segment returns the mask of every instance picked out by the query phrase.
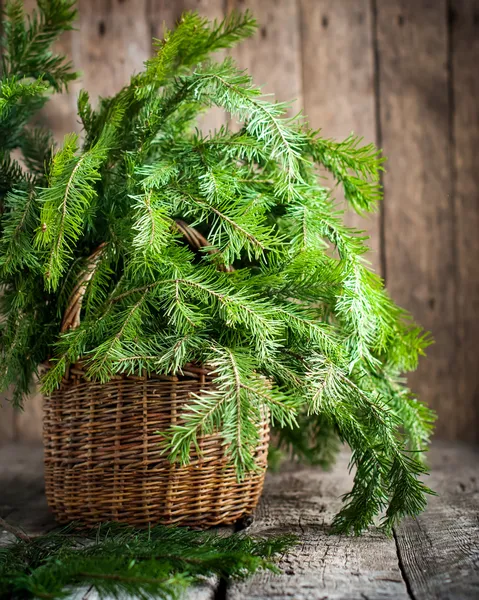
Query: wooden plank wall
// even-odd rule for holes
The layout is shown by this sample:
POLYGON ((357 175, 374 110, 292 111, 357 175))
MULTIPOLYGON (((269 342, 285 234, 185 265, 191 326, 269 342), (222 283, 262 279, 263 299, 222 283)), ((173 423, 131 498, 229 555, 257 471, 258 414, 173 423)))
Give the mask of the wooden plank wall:
MULTIPOLYGON (((371 237, 371 263, 385 279, 392 296, 433 333, 437 343, 429 350, 429 357, 409 379, 414 390, 439 412, 437 437, 479 441, 479 170, 476 164, 479 139, 479 70, 479 0, 79 0, 79 30, 65 36, 60 45, 84 74, 69 95, 54 99, 43 117, 59 137, 78 126, 73 109, 79 86, 85 86, 93 98, 116 92, 151 53, 150 37, 161 37, 163 21, 170 27, 184 10, 196 10, 211 18, 221 17, 229 10, 251 8, 261 24, 257 36, 232 52, 241 66, 249 69, 266 92, 274 92, 280 100, 298 99, 292 111, 304 109, 313 127, 321 127, 325 135, 341 139, 352 131, 381 146, 389 160, 383 179, 385 198, 380 212, 365 222, 350 214, 347 222, 366 229, 371 237)), ((0 417, 0 435, 30 440, 41 436, 41 400, 37 395, 20 416, 4 411, 0 417)), ((202 124, 211 129, 226 121, 218 111, 207 116, 202 124)))

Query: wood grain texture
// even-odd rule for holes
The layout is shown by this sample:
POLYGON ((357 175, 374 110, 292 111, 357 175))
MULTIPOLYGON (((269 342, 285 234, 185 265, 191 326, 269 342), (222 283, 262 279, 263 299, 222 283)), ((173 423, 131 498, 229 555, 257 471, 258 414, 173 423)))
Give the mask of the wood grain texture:
MULTIPOLYGON (((170 0, 148 0, 147 9, 147 19, 150 29, 150 37, 161 39, 165 28, 172 29, 185 11, 196 11, 202 16, 212 20, 216 19, 221 20, 225 16, 224 5, 224 0, 176 0, 173 2, 170 0)), ((213 106, 213 108, 199 118, 199 128, 205 132, 212 131, 219 128, 226 123, 227 117, 223 110, 213 106)), ((225 52, 219 52, 214 56, 220 60, 225 56, 225 52)))
POLYGON ((304 468, 292 466, 278 474, 268 474, 264 493, 253 525, 247 532, 261 535, 291 533, 298 535, 301 543, 280 561, 281 575, 261 574, 243 583, 234 584, 231 588, 229 597, 235 600, 293 599, 298 600, 356 600, 360 598, 406 600, 408 593, 399 568, 394 540, 389 539, 378 533, 370 532, 361 537, 336 536, 330 534, 330 523, 341 505, 340 496, 350 490, 351 482, 347 467, 349 456, 343 452, 332 472, 326 473, 317 468, 304 468))
POLYGON ((265 94, 274 94, 276 100, 283 102, 293 102, 289 114, 294 115, 302 109, 303 103, 300 24, 300 14, 299 5, 296 0, 263 0, 259 2, 252 0, 226 0, 227 11, 235 10, 242 11, 249 9, 257 20, 259 28, 256 34, 233 49, 231 54, 241 68, 246 70, 251 74, 256 85, 260 86, 265 94))
POLYGON ((113 95, 129 82, 131 76, 142 70, 144 61, 149 57, 152 48, 150 29, 147 23, 146 0, 103 0, 83 1, 78 4, 80 9, 79 26, 79 34, 74 38, 73 57, 82 72, 80 84, 88 91, 93 102, 100 96, 113 95))
POLYGON ((43 533, 51 529, 55 524, 52 516, 48 509, 44 492, 43 467, 43 449, 40 445, 17 444, 10 444, 0 448, 0 516, 8 521, 12 525, 21 527, 27 534, 34 535, 43 533))
POLYGON ((377 28, 379 61, 380 112, 383 147, 388 160, 384 181, 385 194, 384 209, 386 279, 391 296, 402 306, 411 311, 418 322, 433 333, 436 343, 428 352, 428 358, 409 379, 414 391, 441 414, 437 429, 438 436, 454 438, 457 434, 456 376, 455 249, 453 211, 451 187, 450 135, 447 126, 451 109, 448 92, 446 0, 398 0, 393 2, 377 2, 377 28))
POLYGON ((440 495, 430 499, 428 509, 416 520, 408 519, 396 530, 394 540, 373 532, 358 538, 328 535, 328 525, 340 504, 339 495, 349 489, 350 482, 345 476, 348 455, 344 452, 331 474, 308 468, 293 469, 268 476, 263 498, 254 523, 248 532, 259 534, 297 533, 301 539, 298 548, 283 558, 280 564, 283 572, 280 576, 263 574, 243 583, 232 585, 229 597, 235 600, 297 599, 312 600, 382 599, 389 598, 420 600, 472 599, 479 597, 479 529, 477 521, 479 498, 478 448, 436 443, 430 453, 431 474, 429 483, 440 495))
POLYGON ((25 399, 23 409, 15 411, 15 439, 29 443, 33 443, 42 439, 43 421, 43 396, 39 390, 39 385, 36 383, 33 387, 31 394, 25 399))
POLYGON ((15 414, 11 404, 9 403, 8 394, 3 394, 0 398, 0 446, 1 446, 13 440, 15 436, 15 414))
POLYGON ((479 110, 478 106, 479 90, 479 0, 456 0, 453 4, 454 9, 450 14, 450 52, 452 83, 453 115, 452 158, 454 169, 453 193, 455 200, 455 214, 457 249, 457 289, 456 293, 457 309, 456 315, 458 332, 457 369, 458 380, 455 419, 453 435, 458 439, 479 440, 479 242, 479 176, 477 147, 479 140, 479 110))
POLYGON ((479 449, 465 446, 444 445, 436 445, 431 455, 431 474, 429 484, 439 495, 430 499, 427 511, 414 520, 409 518, 397 528, 395 534, 401 565, 414 599, 422 600, 477 599, 479 595, 479 530, 477 517, 479 506, 479 449))
MULTIPOLYGON (((300 0, 301 12, 301 40, 302 46, 304 110, 312 127, 321 129, 323 135, 340 140, 344 139, 352 132, 364 138, 364 143, 377 142, 374 73, 373 27, 370 0, 300 0)), ((367 231, 370 236, 369 244, 372 250, 368 257, 376 271, 380 273, 381 256, 380 223, 378 214, 362 218, 350 210, 345 216, 348 225, 367 231)), ((337 189, 334 196, 342 202, 344 197, 341 190, 337 189)))

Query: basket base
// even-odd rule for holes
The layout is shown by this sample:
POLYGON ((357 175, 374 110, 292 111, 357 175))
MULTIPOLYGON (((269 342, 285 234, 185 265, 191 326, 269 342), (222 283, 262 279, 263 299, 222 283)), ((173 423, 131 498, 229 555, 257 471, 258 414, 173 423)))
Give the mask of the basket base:
POLYGON ((116 470, 114 465, 92 470, 55 466, 47 458, 46 469, 46 494, 49 506, 59 523, 76 522, 89 526, 108 521, 121 522, 141 527, 155 524, 188 526, 194 528, 206 528, 221 525, 232 525, 244 529, 252 520, 251 516, 258 501, 263 487, 264 471, 253 473, 241 482, 237 482, 235 472, 229 466, 218 472, 213 465, 209 468, 168 467, 168 473, 163 469, 152 469, 146 473, 116 470))

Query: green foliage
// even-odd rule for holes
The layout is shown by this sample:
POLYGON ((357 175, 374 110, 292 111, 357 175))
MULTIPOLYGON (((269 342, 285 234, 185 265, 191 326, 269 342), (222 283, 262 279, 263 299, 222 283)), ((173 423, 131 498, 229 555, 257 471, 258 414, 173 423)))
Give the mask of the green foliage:
POLYGON ((56 289, 62 275, 73 256, 72 248, 82 234, 88 210, 97 194, 94 185, 101 178, 99 168, 106 159, 108 149, 102 139, 80 157, 76 155, 78 148, 78 136, 73 134, 66 136, 62 149, 53 157, 49 175, 48 187, 42 189, 37 199, 41 206, 40 218, 41 224, 36 236, 36 244, 48 253, 44 261, 44 273, 50 289, 56 289))
MULTIPOLYGON (((430 340, 389 297, 380 278, 370 270, 365 258, 367 235, 343 224, 343 214, 317 172, 330 170, 353 209, 362 212, 374 210, 381 195, 379 176, 383 164, 378 150, 353 135, 338 144, 309 129, 303 117, 288 118, 289 105, 266 99, 229 57, 217 64, 209 56, 251 34, 255 23, 248 13, 211 24, 194 14, 184 14, 177 28, 157 44, 157 53, 123 90, 93 107, 86 92, 79 94, 78 109, 84 129, 84 144, 70 134, 52 160, 48 155, 48 137, 34 130, 17 142, 32 173, 23 177, 16 164, 2 158, 5 170, 0 183, 6 194, 1 243, 0 278, 4 286, 1 384, 16 384, 19 398, 39 363, 54 356, 42 387, 47 394, 58 386, 69 364, 82 358, 89 378, 107 381, 117 373, 178 373, 189 361, 208 365, 214 372, 216 390, 195 395, 184 409, 182 420, 169 431, 158 432, 172 459, 186 463, 199 434, 219 429, 225 440, 225 449, 241 479, 254 465, 254 452, 258 439, 257 424, 267 411, 281 432, 280 441, 298 457, 324 466, 330 463, 341 440, 352 447, 355 484, 335 522, 338 530, 360 533, 382 513, 385 532, 402 516, 422 511, 428 490, 420 480, 425 471, 422 458, 431 434, 433 414, 408 391, 402 373, 414 369, 430 340), (61 318, 69 296, 98 248, 96 265, 86 285, 80 327, 60 334, 61 318), (197 116, 216 105, 241 123, 238 132, 225 127, 202 133, 195 128, 197 116), (194 251, 181 231, 188 224, 208 239, 207 247, 194 251)), ((12 72, 4 96, 6 115, 12 115, 8 103, 27 96, 12 72)), ((63 1, 64 15, 71 14, 71 4, 63 1)))
POLYGON ((143 599, 151 598, 170 599, 181 598, 186 587, 204 582, 205 577, 214 576, 239 579, 261 570, 277 571, 274 558, 289 549, 296 541, 291 535, 265 539, 252 537, 241 534, 224 535, 157 526, 142 530, 116 524, 104 524, 93 530, 78 530, 73 526, 25 541, 20 540, 0 549, 0 598, 36 598, 52 599, 65 597, 76 586, 89 586, 102 597, 122 597, 127 594, 143 599))
POLYGON ((39 275, 42 263, 35 245, 34 236, 39 224, 40 206, 38 198, 41 186, 47 185, 47 174, 54 147, 50 132, 31 126, 31 119, 47 100, 51 92, 63 90, 77 76, 62 56, 53 54, 50 47, 62 32, 71 29, 76 13, 73 0, 40 0, 36 11, 26 16, 22 0, 8 0, 3 6, 2 33, 0 55, 0 278, 2 289, 0 308, 2 319, 0 325, 2 363, 0 369, 0 384, 3 389, 11 385, 14 390, 13 401, 20 406, 23 396, 28 390, 38 366, 49 354, 57 332, 55 299, 46 292, 39 275))
POLYGON ((44 80, 58 92, 77 76, 71 70, 71 64, 65 61, 62 55, 53 54, 51 50, 52 45, 62 32, 72 29, 72 24, 76 16, 75 0, 38 0, 38 9, 30 15, 25 14, 23 0, 7 0, 4 11, 1 63, 2 78, 14 76, 20 80, 44 80))

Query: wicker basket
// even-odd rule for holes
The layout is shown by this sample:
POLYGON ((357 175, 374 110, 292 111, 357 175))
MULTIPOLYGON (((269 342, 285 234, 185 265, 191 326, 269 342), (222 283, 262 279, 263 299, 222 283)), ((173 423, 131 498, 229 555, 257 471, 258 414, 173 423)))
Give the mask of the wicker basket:
POLYGON ((50 508, 60 522, 76 521, 87 524, 110 520, 143 526, 152 523, 175 524, 203 527, 232 523, 253 511, 261 495, 266 467, 269 430, 267 419, 263 422, 260 434, 261 440, 256 456, 258 469, 238 483, 234 469, 225 456, 223 439, 217 434, 199 437, 200 457, 193 451, 190 464, 186 466, 171 463, 161 451, 159 431, 164 431, 177 420, 179 412, 192 393, 211 388, 210 376, 202 369, 187 370, 182 377, 122 377, 105 384, 85 381, 81 368, 71 368, 67 379, 60 389, 45 400, 44 433, 46 494, 50 508))
MULTIPOLYGON (((192 449, 191 462, 187 466, 171 463, 163 452, 158 431, 165 431, 180 418, 181 410, 192 394, 213 388, 211 375, 205 368, 189 365, 180 376, 119 376, 104 384, 87 380, 80 365, 70 368, 59 390, 45 398, 44 423, 45 481, 48 504, 59 522, 75 521, 89 525, 105 521, 118 521, 140 526, 157 523, 171 525, 175 524, 199 528, 232 523, 253 512, 261 494, 267 463, 269 428, 267 414, 261 424, 256 459, 257 468, 238 483, 235 471, 225 455, 224 440, 218 434, 198 437, 200 453, 192 449)), ((102 245, 91 256, 87 267, 73 293, 62 324, 62 331, 78 326, 85 287, 95 269, 102 251, 102 245)), ((207 245, 206 240, 186 224, 178 221, 178 227, 193 246, 207 245)))

